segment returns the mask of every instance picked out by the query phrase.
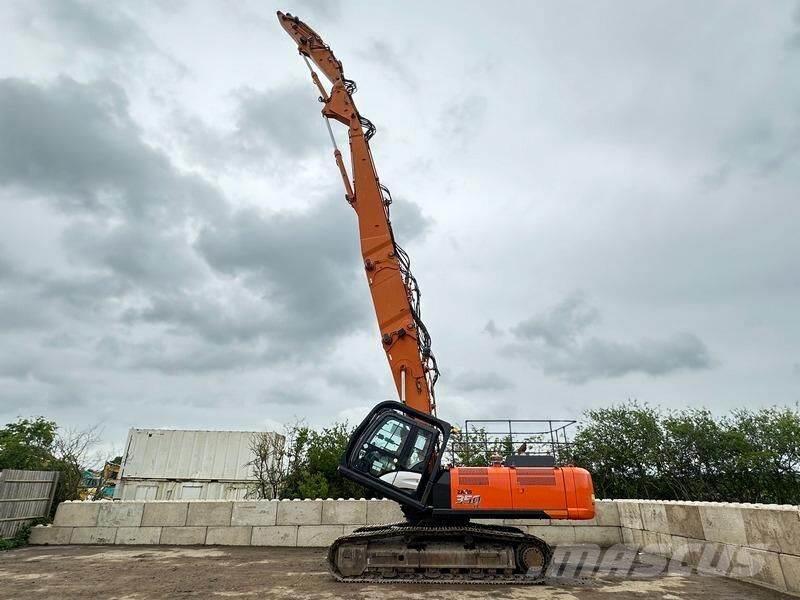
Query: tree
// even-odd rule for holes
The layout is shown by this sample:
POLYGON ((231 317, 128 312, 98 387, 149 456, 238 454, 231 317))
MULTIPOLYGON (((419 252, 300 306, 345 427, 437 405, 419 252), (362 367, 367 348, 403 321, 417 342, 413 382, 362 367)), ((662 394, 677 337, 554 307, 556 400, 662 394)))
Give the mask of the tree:
POLYGON ((800 413, 796 408, 771 408, 756 411, 741 409, 717 418, 705 409, 688 409, 666 413, 632 402, 621 405, 587 412, 570 449, 572 462, 591 471, 598 497, 798 504, 800 500, 800 413))
POLYGON ((280 498, 286 477, 286 460, 287 454, 286 437, 272 432, 260 432, 253 436, 250 443, 250 450, 254 457, 248 464, 251 468, 252 473, 256 479, 255 496, 259 499, 275 499, 280 498))
POLYGON ((490 465, 494 456, 498 455, 503 458, 516 452, 511 434, 503 434, 491 435, 483 428, 472 427, 470 431, 457 429, 452 432, 449 443, 450 454, 449 458, 454 465, 473 467, 481 467, 490 465))
POLYGON ((100 439, 97 426, 85 430, 69 429, 59 433, 56 437, 52 446, 53 462, 53 468, 60 471, 61 475, 56 493, 57 502, 80 499, 80 490, 83 471, 89 461, 89 455, 100 439))
POLYGON ((663 435, 660 411, 631 401, 630 404, 588 411, 584 416, 585 420, 579 427, 571 448, 571 461, 588 469, 592 475, 596 489, 601 497, 630 498, 648 498, 660 495, 662 483, 657 476, 664 458, 660 450, 663 446, 663 435))
POLYGON ((90 453, 99 440, 99 435, 96 427, 83 430, 72 429, 66 430, 59 428, 55 422, 40 417, 20 419, 0 429, 0 469, 51 470, 60 472, 59 484, 56 490, 53 512, 57 504, 65 500, 80 499, 80 487, 82 471, 90 460, 90 453))
POLYGON ((50 421, 41 416, 30 419, 21 419, 0 429, 0 469, 45 470, 52 468, 52 449, 56 436, 57 426, 54 421, 50 421))
POLYGON ((360 497, 373 497, 374 493, 345 478, 338 471, 338 465, 345 452, 354 429, 349 427, 347 423, 335 423, 329 427, 317 431, 298 422, 291 428, 287 437, 287 469, 283 497, 289 498, 360 497))

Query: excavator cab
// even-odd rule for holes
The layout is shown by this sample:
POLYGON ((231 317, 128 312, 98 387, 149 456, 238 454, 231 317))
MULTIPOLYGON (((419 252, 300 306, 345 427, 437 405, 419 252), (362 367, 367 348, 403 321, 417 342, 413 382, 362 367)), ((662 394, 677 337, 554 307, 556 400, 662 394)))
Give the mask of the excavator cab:
POLYGON ((420 511, 425 511, 428 506, 427 501, 441 464, 442 455, 452 427, 446 422, 396 401, 386 401, 375 406, 354 433, 338 470, 345 476, 365 486, 383 496, 420 511))

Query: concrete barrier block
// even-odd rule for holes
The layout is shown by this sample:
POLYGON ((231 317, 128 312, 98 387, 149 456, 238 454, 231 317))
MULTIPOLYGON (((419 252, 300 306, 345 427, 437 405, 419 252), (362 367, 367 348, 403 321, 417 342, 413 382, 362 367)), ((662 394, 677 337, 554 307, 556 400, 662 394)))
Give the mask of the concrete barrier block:
POLYGON ((534 526, 528 526, 528 533, 541 538, 551 545, 567 545, 576 543, 576 529, 572 527, 534 526))
POLYGON ((371 500, 367 502, 367 524, 379 524, 399 522, 405 520, 399 505, 395 502, 387 500, 371 500))
POLYGON ((680 504, 665 504, 664 506, 669 527, 669 534, 688 538, 701 539, 705 536, 698 505, 680 504))
POLYGON ((118 527, 115 540, 115 544, 126 545, 157 545, 160 541, 162 531, 162 527, 118 527))
POLYGON ((142 520, 142 526, 182 527, 186 525, 188 506, 188 502, 145 502, 142 520))
POLYGON ((64 502, 58 505, 57 511, 54 520, 54 525, 59 526, 86 527, 93 527, 97 525, 98 513, 102 503, 98 502, 64 502))
POLYGON ((733 572, 728 575, 730 576, 758 583, 779 591, 787 591, 787 586, 784 577, 779 554, 774 552, 745 547, 739 547, 737 555, 737 560, 742 563, 749 561, 751 576, 737 577, 737 573, 733 572))
POLYGON ((117 533, 117 528, 111 527, 73 527, 70 544, 113 544, 117 533))
POLYGON ((100 504, 97 522, 97 526, 130 527, 137 527, 141 526, 145 503, 139 502, 104 502, 100 504))
POLYGON ((311 501, 282 501, 278 503, 277 512, 277 525, 317 525, 321 524, 322 514, 322 507, 323 501, 319 500, 311 501))
POLYGON ((669 524, 664 504, 656 502, 649 502, 645 503, 640 503, 639 507, 642 519, 643 529, 662 534, 670 534, 669 524))
POLYGON ((351 534, 361 527, 365 526, 363 525, 343 525, 343 534, 341 535, 349 535, 351 534))
POLYGON ((620 501, 618 505, 620 522, 621 526, 635 529, 642 530, 643 526, 639 503, 635 501, 620 501))
POLYGON ((609 527, 621 527, 619 510, 616 502, 610 501, 597 501, 595 504, 596 515, 594 520, 598 526, 609 527))
POLYGON ((672 556, 672 542, 671 535, 645 530, 642 532, 644 552, 650 553, 669 558, 672 556))
POLYGON ((322 525, 365 525, 367 517, 367 500, 324 500, 322 506, 322 525))
POLYGON ((500 521, 492 519, 473 519, 470 521, 477 523, 505 525, 508 526, 544 526, 557 525, 558 520, 544 519, 505 519, 500 521))
POLYGON ((640 547, 644 545, 643 531, 639 529, 629 529, 632 539, 632 547, 640 547))
POLYGON ((779 558, 787 591, 797 594, 800 594, 800 556, 781 554, 779 558))
POLYGON ((591 519, 580 520, 562 519, 553 519, 551 524, 555 526, 563 526, 584 527, 605 526, 620 527, 620 521, 619 510, 615 502, 609 501, 595 501, 595 517, 591 519))
POLYGON ((619 527, 614 527, 599 526, 595 527, 576 527, 574 531, 575 535, 575 542, 578 544, 591 544, 603 547, 610 547, 617 544, 622 543, 622 535, 619 527))
POLYGON ((252 527, 248 526, 224 527, 218 527, 210 526, 207 530, 205 545, 212 545, 235 546, 245 546, 251 544, 252 527))
MULTIPOLYGON (((502 519, 471 519, 470 521, 473 523, 487 525, 504 525, 505 521, 502 519)), ((521 523, 517 523, 518 526, 521 523)))
POLYGON ((308 525, 306 526, 299 526, 297 534, 297 547, 326 547, 330 545, 339 537, 343 535, 343 525, 308 525))
POLYGON ((276 524, 278 502, 272 501, 253 501, 251 502, 234 502, 232 510, 231 526, 270 526, 276 524))
POLYGON ((293 547, 297 546, 298 530, 298 526, 294 525, 278 525, 276 526, 259 526, 253 527, 251 544, 255 546, 284 546, 293 547))
POLYGON ((31 534, 28 542, 33 545, 62 545, 69 544, 73 529, 72 527, 40 526, 31 529, 31 534))
POLYGON ((698 565, 702 550, 702 546, 706 543, 702 540, 672 535, 670 542, 672 559, 680 563, 694 567, 698 565))
POLYGON ((736 547, 717 542, 672 536, 671 540, 673 561, 680 562, 695 568, 700 574, 719 576, 727 576, 735 566, 735 553, 736 547))
POLYGON ((189 502, 186 524, 188 526, 217 526, 230 527, 231 523, 233 503, 229 501, 215 502, 202 502, 189 502))
POLYGON ((733 506, 704 504, 699 506, 700 516, 705 540, 733 545, 747 545, 747 540, 743 516, 740 508, 733 506))
POLYGON ((180 526, 163 527, 160 539, 160 544, 165 545, 204 545, 207 531, 207 527, 196 526, 192 527, 180 526))
POLYGON ((626 527, 622 527, 620 528, 622 543, 628 546, 634 545, 633 533, 631 529, 626 527))
POLYGON ((748 546, 787 554, 800 555, 800 512, 796 507, 768 508, 750 508, 742 507, 742 512, 748 546))
POLYGON ((595 518, 584 520, 558 519, 551 519, 551 525, 554 526, 582 527, 591 526, 597 526, 596 516, 595 518))

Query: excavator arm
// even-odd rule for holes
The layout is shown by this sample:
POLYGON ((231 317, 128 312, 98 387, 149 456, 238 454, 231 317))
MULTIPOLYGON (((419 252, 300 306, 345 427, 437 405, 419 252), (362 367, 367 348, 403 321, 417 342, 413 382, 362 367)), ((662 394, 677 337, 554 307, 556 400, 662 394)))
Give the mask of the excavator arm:
POLYGON ((346 199, 357 215, 362 256, 381 336, 381 340, 401 402, 420 412, 435 415, 434 385, 438 376, 436 362, 430 348, 430 338, 420 316, 419 289, 411 272, 409 257, 395 240, 389 214, 391 195, 378 178, 369 143, 376 130, 371 122, 359 113, 353 100, 356 84, 345 77, 342 64, 317 33, 295 16, 278 11, 277 15, 282 26, 294 40, 311 73, 312 80, 320 92, 320 100, 324 105, 322 110, 334 147, 334 157, 343 180, 346 199), (330 126, 330 118, 348 127, 352 178, 348 173, 330 126), (331 85, 328 90, 313 67, 320 71, 331 85))

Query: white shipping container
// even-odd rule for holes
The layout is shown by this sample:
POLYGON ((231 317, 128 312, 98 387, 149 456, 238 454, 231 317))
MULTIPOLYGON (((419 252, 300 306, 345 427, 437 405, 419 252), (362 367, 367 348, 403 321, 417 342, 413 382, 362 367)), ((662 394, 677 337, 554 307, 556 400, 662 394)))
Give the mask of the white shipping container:
MULTIPOLYGON (((129 433, 121 473, 121 479, 162 479, 200 481, 251 481, 255 479, 248 463, 254 458, 249 448, 254 435, 260 432, 238 431, 218 431, 131 429, 129 433)), ((279 436, 275 432, 268 435, 279 436)))
POLYGON ((123 501, 142 500, 241 500, 256 496, 255 483, 229 482, 186 481, 145 480, 127 479, 119 487, 117 498, 123 501))

